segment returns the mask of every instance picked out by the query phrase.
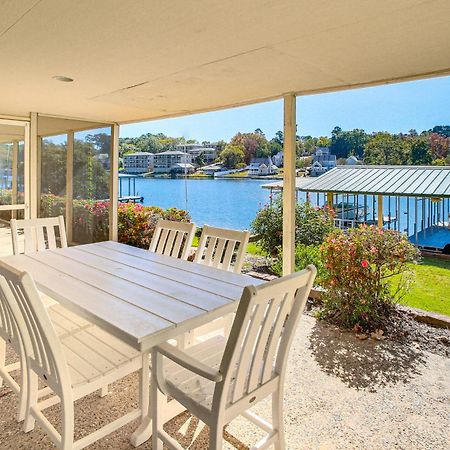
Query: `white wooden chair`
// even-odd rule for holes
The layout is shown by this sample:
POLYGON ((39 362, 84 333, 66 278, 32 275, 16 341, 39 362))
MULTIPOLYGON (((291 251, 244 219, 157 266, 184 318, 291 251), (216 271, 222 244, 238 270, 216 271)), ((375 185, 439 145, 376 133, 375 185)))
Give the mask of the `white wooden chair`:
POLYGON ((189 354, 168 344, 157 346, 152 351, 152 371, 151 394, 153 427, 152 450, 162 450, 163 442, 173 449, 183 449, 176 441, 163 430, 159 403, 165 400, 161 392, 175 399, 210 427, 210 449, 217 450, 222 449, 223 427, 237 416, 242 415, 267 432, 266 436, 251 449, 263 450, 274 444, 276 450, 285 450, 283 423, 283 389, 288 355, 296 327, 314 280, 316 272, 315 266, 309 266, 304 270, 257 287, 249 286, 244 289, 229 338, 218 336, 189 348, 189 354), (272 424, 255 415, 249 408, 270 395, 272 396, 272 424))
POLYGON ((11 219, 10 223, 13 249, 13 255, 20 254, 18 238, 19 230, 23 230, 24 236, 24 253, 27 254, 48 249, 53 249, 57 248, 57 236, 55 233, 55 227, 59 229, 59 241, 61 247, 67 247, 67 240, 63 216, 56 217, 31 219, 11 219))
MULTIPOLYGON (((249 232, 213 227, 204 225, 195 257, 194 262, 207 265, 236 273, 240 273, 244 262, 245 254, 249 239, 249 232)), ((217 319, 184 335, 183 340, 179 339, 180 346, 184 348, 188 347, 196 341, 206 335, 210 337, 212 333, 220 333, 226 336, 229 334, 233 319, 233 313, 217 319)))
POLYGON ((80 332, 75 336, 70 334, 60 339, 56 333, 47 311, 40 299, 34 283, 29 274, 17 270, 0 262, 0 294, 7 311, 6 320, 13 323, 19 334, 27 371, 27 408, 23 430, 27 432, 34 428, 35 419, 40 424, 56 447, 64 450, 81 449, 141 416, 146 419, 148 410, 148 397, 149 359, 148 354, 141 354, 119 340, 96 327, 80 332), (79 399, 135 371, 140 371, 141 379, 140 407, 134 410, 94 432, 74 442, 74 402, 79 399), (43 410, 61 401, 62 418, 61 433, 57 431, 44 415, 43 410), (38 380, 48 386, 55 395, 40 401, 38 399, 38 380))
MULTIPOLYGON (((25 365, 24 353, 22 348, 19 334, 14 327, 15 323, 11 316, 4 296, 0 290, 0 386, 5 382, 17 396, 19 400, 17 420, 19 423, 25 419, 27 379, 25 365), (10 344, 20 361, 6 365, 6 343, 10 344), (10 375, 16 371, 20 371, 20 384, 10 375)), ((47 309, 59 338, 62 339, 70 335, 75 336, 78 332, 85 331, 94 327, 94 325, 77 315, 58 305, 47 309)), ((38 390, 38 397, 42 397, 50 394, 51 390, 47 387, 38 390)), ((101 396, 107 395, 107 385, 101 390, 101 396)))
POLYGON ((248 231, 242 231, 213 227, 204 225, 195 257, 194 262, 237 273, 241 272, 244 261, 245 253, 250 235, 248 231))
POLYGON ((149 249, 150 251, 165 255, 187 260, 192 244, 195 232, 195 224, 191 223, 172 221, 160 219, 157 223, 149 249))

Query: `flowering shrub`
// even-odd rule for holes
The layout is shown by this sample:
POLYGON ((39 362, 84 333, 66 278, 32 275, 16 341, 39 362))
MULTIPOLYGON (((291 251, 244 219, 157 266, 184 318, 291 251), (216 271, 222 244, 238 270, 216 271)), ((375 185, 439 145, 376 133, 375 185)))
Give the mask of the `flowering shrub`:
MULTIPOLYGON (((296 205, 295 218, 296 229, 295 234, 296 244, 313 245, 321 244, 328 233, 334 229, 334 214, 333 210, 327 207, 321 208, 315 208, 308 202, 296 205)), ((283 215, 282 201, 281 197, 276 199, 272 205, 267 205, 260 210, 251 225, 252 232, 260 236, 260 245, 264 251, 273 256, 277 256, 280 251, 282 243, 282 229, 283 215)))
MULTIPOLYGON (((120 242, 143 248, 148 248, 157 222, 160 218, 177 221, 190 221, 190 216, 186 211, 175 208, 164 209, 154 206, 144 206, 140 204, 124 203, 118 206, 118 238, 120 242)), ((109 201, 73 200, 73 240, 79 243, 107 240, 109 236, 109 201)), ((49 194, 41 195, 41 217, 51 217, 65 214, 65 198, 49 194)))
POLYGON ((143 206, 139 204, 128 203, 119 205, 118 214, 118 238, 120 242, 142 248, 148 248, 152 238, 156 224, 159 219, 163 219, 186 222, 190 222, 190 215, 185 211, 174 208, 170 208, 166 210, 155 206, 143 206))
POLYGON ((328 289, 324 296, 324 304, 323 315, 340 325, 349 328, 354 327, 368 331, 383 327, 384 322, 392 310, 395 301, 399 301, 407 291, 412 280, 412 270, 409 264, 417 262, 419 255, 418 250, 410 243, 405 235, 393 230, 386 230, 371 226, 363 226, 354 229, 350 229, 345 232, 337 230, 328 236, 321 249, 325 265, 327 270, 323 285, 328 289))

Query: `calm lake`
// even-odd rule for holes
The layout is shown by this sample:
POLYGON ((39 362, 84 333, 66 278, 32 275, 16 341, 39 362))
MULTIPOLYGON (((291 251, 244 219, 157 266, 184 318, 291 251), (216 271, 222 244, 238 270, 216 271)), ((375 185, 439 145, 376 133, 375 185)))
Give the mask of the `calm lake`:
MULTIPOLYGON (((174 207, 188 210, 194 222, 199 226, 206 224, 222 227, 238 229, 249 228, 251 222, 260 208, 269 202, 270 191, 260 186, 274 181, 272 180, 232 179, 174 179, 152 178, 136 178, 136 195, 144 196, 144 205, 155 205, 165 208, 174 207), (187 194, 187 208, 186 205, 186 192, 187 194)), ((123 194, 127 195, 128 185, 124 182, 123 194)))

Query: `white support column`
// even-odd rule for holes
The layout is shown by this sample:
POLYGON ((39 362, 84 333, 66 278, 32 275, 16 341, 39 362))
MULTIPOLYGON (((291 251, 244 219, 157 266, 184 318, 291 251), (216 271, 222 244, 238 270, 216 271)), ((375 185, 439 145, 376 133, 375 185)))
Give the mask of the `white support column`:
MULTIPOLYGON (((24 177, 29 180, 28 190, 29 198, 29 205, 28 212, 29 218, 37 218, 38 214, 39 196, 40 186, 38 186, 38 164, 40 164, 38 156, 38 113, 31 113, 30 135, 29 150, 29 177, 24 177)), ((28 166, 25 162, 25 168, 28 166)))
POLYGON ((115 124, 112 126, 111 147, 110 176, 110 202, 109 225, 109 236, 110 240, 118 241, 118 182, 119 160, 119 125, 115 124))
POLYGON ((67 148, 66 171, 66 218, 65 216, 66 224, 66 228, 67 238, 69 245, 72 241, 73 237, 73 169, 74 147, 74 132, 70 130, 67 134, 67 148))
POLYGON ((288 94, 284 96, 284 163, 283 190, 283 275, 287 275, 295 271, 295 218, 296 196, 296 96, 292 94, 288 94))
MULTIPOLYGON (((18 202, 18 163, 19 145, 18 141, 13 141, 12 162, 12 172, 11 176, 12 180, 12 196, 11 203, 15 206, 18 202)), ((17 218, 17 210, 12 210, 12 218, 17 218)))

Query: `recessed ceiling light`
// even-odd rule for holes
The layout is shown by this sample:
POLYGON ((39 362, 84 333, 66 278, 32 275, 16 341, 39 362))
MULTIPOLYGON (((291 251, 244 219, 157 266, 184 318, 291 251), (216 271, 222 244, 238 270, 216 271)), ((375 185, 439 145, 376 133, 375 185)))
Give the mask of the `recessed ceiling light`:
POLYGON ((65 82, 73 82, 74 80, 75 79, 65 76, 53 76, 52 78, 58 81, 65 82))

